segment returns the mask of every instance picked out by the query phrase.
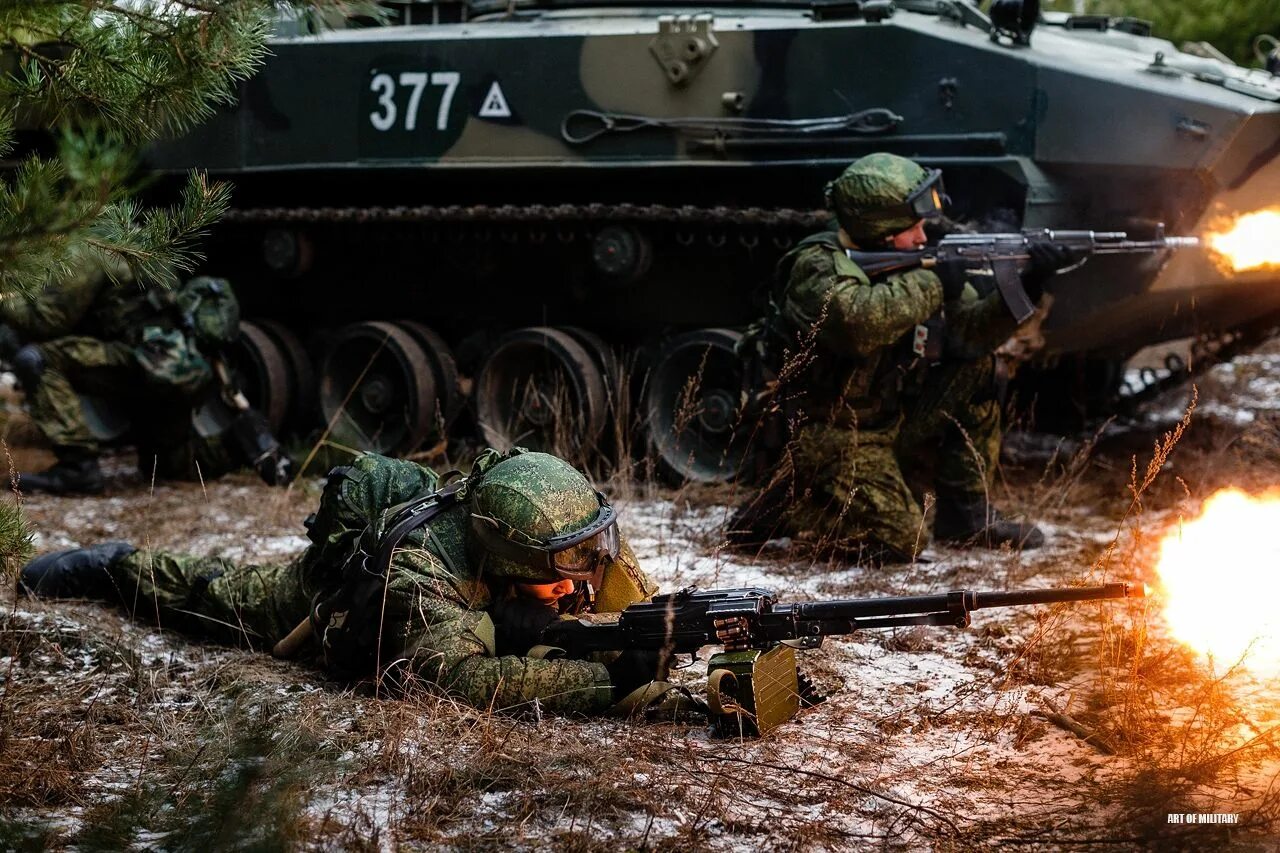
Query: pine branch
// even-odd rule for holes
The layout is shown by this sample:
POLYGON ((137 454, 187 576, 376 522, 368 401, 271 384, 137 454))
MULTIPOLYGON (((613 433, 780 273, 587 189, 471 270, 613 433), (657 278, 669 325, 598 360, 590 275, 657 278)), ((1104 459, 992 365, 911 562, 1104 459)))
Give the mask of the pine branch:
POLYGON ((126 179, 133 169, 134 158, 116 136, 94 130, 79 134, 67 131, 62 134, 56 159, 30 157, 23 160, 9 182, 0 185, 0 292, 29 291, 69 273, 76 245, 112 203, 124 196, 126 179))
POLYGON ((377 4, 339 0, 0 0, 0 154, 12 148, 16 130, 63 128, 55 157, 25 158, 9 173, 0 175, 0 293, 38 288, 67 274, 77 253, 86 249, 127 261, 141 280, 169 281, 199 260, 196 241, 227 206, 228 189, 195 175, 174 207, 143 211, 130 198, 136 147, 160 136, 185 131, 233 99, 237 86, 260 66, 275 16, 282 11, 320 19, 331 13, 372 13, 377 4))
POLYGON ((221 0, 202 15, 170 3, 154 6, 85 0, 79 3, 29 2, 0 11, 0 43, 5 43, 17 65, 16 74, 0 79, 0 100, 23 105, 32 113, 33 123, 46 126, 91 119, 136 141, 188 129, 211 114, 216 105, 230 101, 236 85, 260 66, 271 25, 266 4, 252 0, 221 0))
POLYGON ((203 173, 192 173, 177 206, 142 210, 131 200, 106 207, 86 239, 86 244, 104 255, 123 259, 139 281, 169 286, 176 283, 178 273, 190 271, 203 256, 198 249, 198 241, 223 214, 230 202, 230 188, 222 183, 210 184, 203 173))

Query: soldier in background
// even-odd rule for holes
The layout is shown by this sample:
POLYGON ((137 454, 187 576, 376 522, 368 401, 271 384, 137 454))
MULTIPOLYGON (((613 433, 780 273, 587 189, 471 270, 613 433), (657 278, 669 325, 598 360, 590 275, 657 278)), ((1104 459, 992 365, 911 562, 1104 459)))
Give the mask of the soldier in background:
POLYGON ((491 450, 481 455, 465 478, 446 484, 429 468, 368 453, 330 474, 317 513, 306 522, 311 546, 290 564, 237 565, 228 560, 141 550, 120 542, 41 556, 22 569, 19 584, 43 597, 91 597, 118 600, 138 616, 219 641, 272 649, 284 657, 317 647, 330 674, 341 679, 375 678, 403 685, 419 680, 483 708, 517 708, 537 701, 543 710, 558 714, 603 712, 631 694, 633 703, 657 690, 636 691, 664 674, 656 653, 629 651, 610 661, 560 659, 535 649, 543 628, 560 615, 620 610, 657 592, 618 531, 613 509, 577 470, 555 456, 518 450, 503 455, 491 450))
POLYGON ((239 333, 239 307, 227 283, 200 277, 170 288, 140 286, 123 264, 107 269, 101 262, 85 257, 75 267, 73 274, 30 296, 14 296, 0 303, 0 355, 10 363, 23 388, 31 420, 52 446, 57 462, 46 471, 23 473, 13 485, 24 491, 60 494, 95 494, 104 491, 99 442, 86 417, 79 395, 91 393, 128 412, 143 475, 169 479, 212 479, 248 461, 270 482, 288 478, 290 466, 259 416, 245 415, 232 442, 202 438, 194 433, 191 410, 216 387, 214 362, 239 333))
MULTIPOLYGON (((808 237, 780 261, 772 330, 787 349, 776 399, 797 429, 772 484, 737 512, 727 531, 731 543, 750 544, 785 534, 801 538, 821 552, 832 552, 871 562, 911 561, 928 541, 923 510, 904 478, 904 469, 929 456, 937 457, 935 538, 984 546, 1039 547, 1044 535, 1033 524, 1007 519, 990 505, 989 495, 1002 437, 993 352, 1016 328, 998 293, 980 297, 961 262, 870 278, 845 251, 917 250, 926 244, 924 222, 942 214, 941 173, 883 152, 858 159, 826 187, 827 203, 839 223, 839 230, 808 237)), ((1030 296, 1038 299, 1046 277, 1076 261, 1067 250, 1046 243, 1036 246, 1023 279, 1030 296)))

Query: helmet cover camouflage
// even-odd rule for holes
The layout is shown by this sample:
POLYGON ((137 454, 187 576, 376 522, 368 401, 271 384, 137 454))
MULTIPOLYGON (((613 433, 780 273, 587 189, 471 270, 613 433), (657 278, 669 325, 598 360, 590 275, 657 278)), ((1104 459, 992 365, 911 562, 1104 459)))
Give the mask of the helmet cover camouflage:
MULTIPOLYGON (((553 455, 516 449, 483 472, 478 483, 469 488, 473 525, 482 546, 489 537, 501 536, 527 544, 540 544, 553 537, 568 534, 585 527, 597 517, 601 505, 596 491, 582 474, 566 462, 553 455)), ((560 576, 543 566, 533 566, 488 552, 485 558, 486 571, 494 575, 532 583, 547 583, 561 580, 560 576)))
POLYGON ((884 208, 902 205, 928 176, 928 172, 914 161, 889 153, 874 153, 858 159, 848 166, 840 176, 825 186, 826 205, 834 212, 839 223, 852 240, 866 247, 878 246, 887 238, 913 227, 919 218, 897 214, 887 215, 884 208))

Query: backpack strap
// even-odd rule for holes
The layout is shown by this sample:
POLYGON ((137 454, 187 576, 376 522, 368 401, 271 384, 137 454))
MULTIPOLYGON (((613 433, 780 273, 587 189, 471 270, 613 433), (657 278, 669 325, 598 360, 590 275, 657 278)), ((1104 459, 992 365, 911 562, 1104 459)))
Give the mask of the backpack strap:
POLYGON ((377 637, 376 625, 371 626, 366 618, 371 604, 380 600, 395 550, 410 532, 429 523, 456 504, 467 483, 466 479, 458 479, 439 489, 402 504, 395 509, 383 534, 378 536, 374 524, 365 528, 360 545, 347 561, 342 570, 343 583, 327 596, 323 590, 317 594, 306 619, 273 648, 273 655, 286 658, 294 656, 306 640, 314 637, 324 645, 326 633, 332 627, 346 634, 360 646, 366 645, 370 636, 377 637), (334 616, 344 613, 338 625, 332 625, 334 616))
POLYGON ((407 534, 426 524, 457 503, 458 496, 466 484, 465 479, 458 479, 420 499, 415 500, 398 510, 392 517, 390 525, 380 539, 375 553, 374 574, 379 577, 384 577, 388 571, 394 551, 407 534))

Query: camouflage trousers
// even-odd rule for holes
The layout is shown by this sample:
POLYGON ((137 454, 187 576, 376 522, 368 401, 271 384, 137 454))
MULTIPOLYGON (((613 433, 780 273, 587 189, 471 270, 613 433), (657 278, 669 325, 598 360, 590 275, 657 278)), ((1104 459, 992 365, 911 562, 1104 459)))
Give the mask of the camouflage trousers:
POLYGON ((237 466, 232 454, 220 439, 197 436, 192 427, 192 405, 189 400, 151 390, 138 364, 134 348, 125 342, 75 336, 55 339, 37 344, 45 364, 36 387, 27 391, 28 410, 35 425, 56 449, 70 449, 90 454, 100 453, 100 442, 85 417, 79 394, 92 394, 116 404, 132 419, 131 436, 138 449, 139 467, 144 476, 189 480, 216 478, 237 466))
POLYGON ((101 340, 89 337, 64 337, 37 345, 45 364, 36 387, 26 390, 30 415, 36 426, 55 447, 73 448, 94 453, 99 450, 99 443, 86 420, 78 393, 92 394, 109 399, 131 398, 137 392, 141 379, 132 347, 123 342, 101 340))
POLYGON ((909 559, 930 541, 922 508, 903 474, 920 462, 936 455, 935 488, 983 494, 998 460, 1001 436, 999 406, 994 397, 994 360, 989 358, 945 364, 931 369, 903 393, 903 415, 899 423, 877 430, 848 429, 826 424, 805 425, 788 448, 779 473, 781 480, 791 482, 780 529, 813 545, 818 551, 893 560, 909 559))
POLYGON ((119 597, 132 614, 166 628, 230 645, 238 645, 266 652, 307 616, 314 591, 310 588, 303 556, 287 564, 238 565, 226 559, 141 550, 112 566, 111 572, 119 597))

